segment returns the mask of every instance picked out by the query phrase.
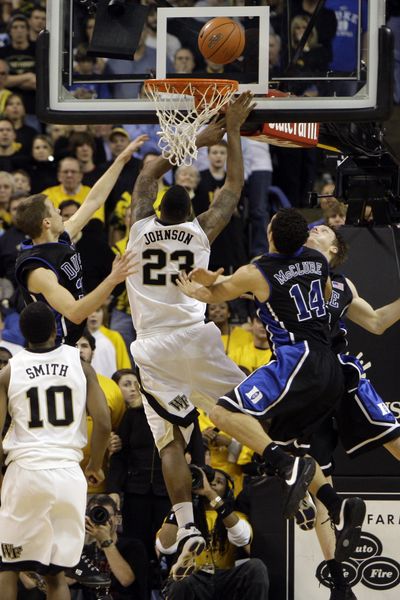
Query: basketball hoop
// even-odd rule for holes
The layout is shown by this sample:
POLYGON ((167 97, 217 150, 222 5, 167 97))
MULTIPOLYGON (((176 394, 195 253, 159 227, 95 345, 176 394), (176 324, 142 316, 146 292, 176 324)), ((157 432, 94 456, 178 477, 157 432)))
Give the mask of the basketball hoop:
POLYGON ((160 137, 158 144, 161 150, 162 156, 176 166, 190 165, 197 156, 196 136, 200 128, 207 124, 230 100, 233 95, 238 89, 238 82, 233 80, 191 79, 151 79, 144 82, 144 90, 149 99, 154 102, 161 129, 158 133, 160 137))

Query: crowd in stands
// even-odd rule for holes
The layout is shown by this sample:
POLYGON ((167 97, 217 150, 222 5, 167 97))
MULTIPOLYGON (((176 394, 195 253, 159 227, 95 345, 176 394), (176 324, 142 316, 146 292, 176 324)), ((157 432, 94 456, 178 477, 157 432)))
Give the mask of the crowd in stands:
MULTIPOLYGON (((109 274, 114 256, 125 251, 132 188, 142 165, 158 156, 156 125, 44 125, 35 116, 35 44, 40 30, 45 27, 46 1, 4 0, 0 7, 0 369, 25 344, 17 322, 21 306, 13 267, 24 235, 15 225, 14 216, 19 202, 31 194, 44 192, 67 220, 79 208, 93 185, 130 141, 146 135, 146 139, 125 167, 106 203, 74 241, 82 257, 85 291, 92 291, 109 274)), ((129 347, 135 335, 124 285, 119 285, 107 306, 101 306, 87 319, 87 327, 77 345, 83 359, 93 365, 110 410, 112 425, 104 487, 89 489, 89 494, 100 494, 112 517, 112 530, 107 535, 121 537, 119 549, 129 567, 122 576, 113 575, 112 598, 147 598, 160 572, 160 551, 169 547, 176 525, 169 515, 170 503, 163 479, 160 460, 145 415, 129 347), (138 543, 129 546, 128 538, 134 538, 138 543)), ((269 146, 242 137, 246 182, 239 208, 212 246, 210 269, 223 267, 227 274, 268 250, 265 227, 282 201, 301 209, 308 207, 308 192, 314 190, 324 197, 308 221, 339 227, 345 223, 346 206, 334 197, 333 168, 320 149, 293 150, 269 146)), ((356 68, 343 65, 343 56, 355 51, 351 41, 356 39, 359 0, 349 1, 355 15, 344 25, 338 1, 328 0, 322 9, 310 37, 292 72, 300 76, 324 74, 331 70, 343 73, 356 68)), ((218 325, 226 354, 247 374, 269 361, 271 355, 264 329, 245 300, 208 306, 208 318, 218 325)), ((188 460, 212 466, 222 472, 222 498, 230 492, 231 502, 254 473, 252 453, 227 435, 216 430, 204 411, 199 411, 199 445, 191 450, 188 460)), ((174 181, 190 191, 194 216, 200 214, 213 202, 224 182, 227 147, 224 141, 199 154, 197 163, 171 171, 159 183, 158 206, 165 191, 174 181)), ((287 61, 288 35, 294 51, 318 2, 314 0, 294 0, 289 33, 286 27, 285 3, 281 0, 269 0, 271 11, 270 70, 277 77, 287 61)), ((186 36, 176 22, 168 36, 168 73, 195 74, 199 67, 210 74, 223 72, 224 66, 201 62, 194 36, 186 36)), ((89 57, 87 51, 94 28, 94 18, 86 15, 73 61, 76 73, 89 75, 100 72, 110 76, 127 71, 127 61, 89 57)), ((234 549, 245 553, 244 544, 216 537, 216 513, 207 504, 207 490, 203 491, 201 507, 212 547, 215 543, 216 555, 202 556, 202 566, 227 570, 234 569, 234 549)), ((76 98, 130 98, 140 95, 140 84, 75 83, 69 90, 76 98)), ((133 62, 128 65, 132 72, 146 72, 155 66, 156 9, 152 7, 133 62)), ((237 576, 253 581, 255 598, 267 598, 268 576, 256 561, 237 576)), ((43 598, 38 580, 28 577, 21 579, 21 599, 43 598)), ((291 90, 300 95, 325 95, 324 85, 303 82, 291 90)), ((199 6, 225 3, 184 1, 174 5, 199 6)), ((396 70, 396 101, 400 103, 399 76, 396 70)), ((391 18, 399 33, 400 29, 396 10, 391 18)), ((87 590, 75 598, 93 598, 87 590)), ((192 18, 198 32, 204 23, 192 18)), ((362 14, 362 32, 366 31, 366 21, 362 14)), ((170 597, 183 598, 176 589, 170 597)), ((89 440, 92 419, 87 418, 89 440)), ((239 512, 237 519, 248 520, 239 512)), ((86 453, 82 466, 89 460, 86 453)))

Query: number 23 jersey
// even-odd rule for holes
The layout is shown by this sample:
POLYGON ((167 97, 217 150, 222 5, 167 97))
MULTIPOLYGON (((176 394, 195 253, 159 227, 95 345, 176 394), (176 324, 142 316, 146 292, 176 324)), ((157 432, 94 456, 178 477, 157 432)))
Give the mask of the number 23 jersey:
POLYGON ((138 336, 170 331, 178 327, 188 327, 204 321, 206 304, 183 295, 175 283, 180 271, 190 272, 195 267, 207 268, 210 254, 210 246, 207 236, 197 220, 171 225, 162 224, 154 215, 136 222, 131 227, 127 250, 133 251, 139 264, 137 272, 129 277, 126 283, 133 321, 138 336))
POLYGON ((40 469, 61 468, 74 466, 81 461, 83 454, 81 449, 86 445, 87 436, 86 423, 86 398, 87 380, 82 368, 78 349, 64 344, 49 351, 37 352, 22 350, 10 359, 11 372, 8 390, 8 408, 12 421, 3 443, 4 451, 8 453, 6 463, 16 461, 21 467, 31 469, 40 469))

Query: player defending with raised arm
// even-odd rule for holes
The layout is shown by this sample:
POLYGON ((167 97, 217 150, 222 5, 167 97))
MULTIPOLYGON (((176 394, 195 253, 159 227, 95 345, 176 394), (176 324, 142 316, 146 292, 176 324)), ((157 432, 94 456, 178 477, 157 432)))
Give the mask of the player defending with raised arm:
MULTIPOLYGON (((161 157, 147 164, 138 178, 134 189, 128 249, 134 252, 140 264, 138 272, 127 278, 127 288, 137 339, 130 348, 137 367, 144 398, 143 402, 147 418, 161 457, 164 478, 178 523, 179 556, 172 573, 176 579, 186 576, 194 569, 194 556, 205 548, 205 540, 194 524, 191 490, 191 476, 183 453, 193 430, 193 423, 197 418, 197 412, 190 400, 193 392, 205 395, 215 403, 219 396, 241 381, 244 376, 238 367, 226 357, 218 328, 212 323, 205 324, 205 304, 188 298, 177 288, 176 281, 182 268, 189 272, 196 266, 207 267, 210 253, 210 245, 229 221, 239 201, 244 180, 240 138, 240 127, 253 107, 251 93, 244 93, 226 109, 225 119, 228 141, 227 176, 218 198, 207 211, 192 220, 190 199, 185 187, 174 185, 163 196, 160 207, 160 220, 155 216, 153 205, 158 190, 157 181, 170 167, 169 161, 161 157)), ((212 145, 220 141, 225 131, 225 124, 213 123, 199 133, 196 142, 198 147, 212 145)))
POLYGON ((208 287, 198 287, 186 274, 181 275, 179 286, 188 295, 204 302, 218 302, 231 300, 249 292, 253 293, 260 318, 266 326, 274 359, 268 364, 258 369, 230 392, 222 397, 210 415, 216 425, 261 455, 283 481, 286 493, 284 515, 293 518, 308 488, 328 509, 337 530, 336 559, 341 562, 352 553, 359 538, 365 513, 365 503, 359 498, 341 499, 327 482, 319 466, 309 457, 297 458, 280 449, 272 440, 278 440, 289 447, 290 443, 304 441, 334 409, 343 392, 343 376, 336 357, 330 348, 330 337, 325 299, 329 275, 327 260, 320 252, 303 247, 309 234, 306 220, 293 209, 285 209, 274 216, 268 228, 269 254, 263 256, 253 264, 241 267, 230 277, 208 287), (270 419, 278 423, 270 437, 261 424, 270 419))
POLYGON ((55 312, 57 328, 57 341, 64 341, 73 346, 79 338, 84 327, 84 320, 101 305, 105 303, 115 286, 133 272, 134 268, 131 252, 115 258, 111 272, 97 288, 85 296, 83 287, 81 262, 79 254, 71 241, 89 221, 100 206, 104 204, 125 164, 129 161, 133 153, 148 137, 140 136, 129 145, 116 159, 107 171, 96 183, 76 213, 67 221, 63 222, 58 210, 44 194, 37 194, 22 201, 18 206, 16 220, 18 228, 32 238, 23 242, 22 249, 16 263, 16 278, 21 287, 25 303, 40 300, 46 302, 55 312))
POLYGON ((30 570, 44 575, 48 586, 47 599, 52 600, 63 600, 70 597, 63 570, 78 563, 84 543, 87 484, 79 464, 82 458, 82 449, 86 444, 86 409, 93 419, 93 433, 91 443, 91 458, 86 470, 86 476, 93 485, 103 482, 102 464, 111 429, 109 411, 94 371, 90 366, 81 362, 78 350, 67 345, 56 345, 56 326, 53 313, 45 303, 39 302, 31 304, 22 311, 20 322, 22 332, 29 346, 10 359, 9 364, 0 372, 0 430, 3 429, 7 411, 11 415, 12 423, 0 449, 0 469, 3 462, 3 447, 6 454, 7 468, 1 490, 0 527, 0 587, 2 600, 17 600, 18 572, 30 570))

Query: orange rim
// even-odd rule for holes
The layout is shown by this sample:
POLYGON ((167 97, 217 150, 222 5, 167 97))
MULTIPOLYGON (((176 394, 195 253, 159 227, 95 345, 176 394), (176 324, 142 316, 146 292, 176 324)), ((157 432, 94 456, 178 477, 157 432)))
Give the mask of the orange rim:
POLYGON ((180 78, 178 79, 149 79, 144 82, 144 88, 158 90, 159 93, 177 93, 189 95, 193 95, 197 99, 207 99, 211 98, 213 94, 213 90, 217 89, 222 92, 233 92, 238 90, 239 85, 237 81, 224 79, 187 79, 180 78))

